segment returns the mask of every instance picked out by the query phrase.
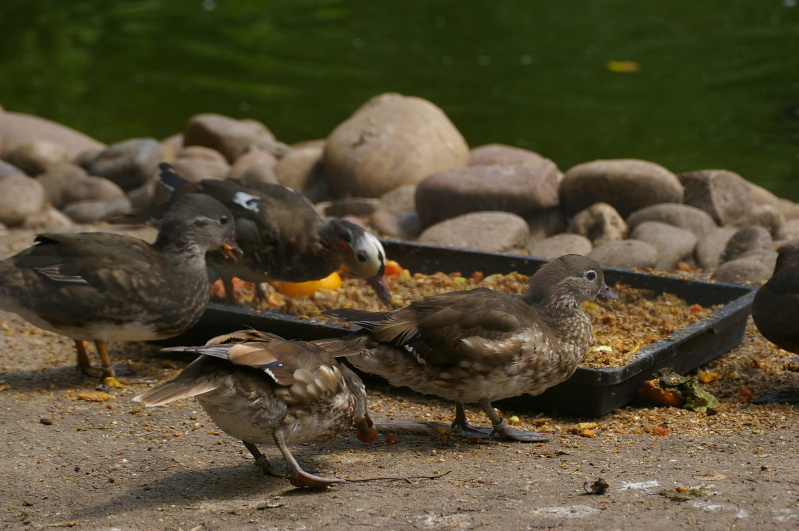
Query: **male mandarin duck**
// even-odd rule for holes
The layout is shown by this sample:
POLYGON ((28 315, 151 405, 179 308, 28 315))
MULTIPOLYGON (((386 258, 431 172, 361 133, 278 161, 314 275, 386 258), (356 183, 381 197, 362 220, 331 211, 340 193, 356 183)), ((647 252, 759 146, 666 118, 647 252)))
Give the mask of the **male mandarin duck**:
POLYGON ((531 277, 529 287, 524 295, 511 294, 484 288, 426 296, 403 308, 384 312, 370 312, 353 309, 332 310, 324 313, 362 326, 366 330, 338 340, 317 340, 317 344, 332 354, 361 352, 346 359, 360 370, 384 377, 392 385, 408 387, 415 391, 454 401, 456 408, 453 430, 465 437, 490 437, 527 442, 547 440, 543 434, 511 430, 491 405, 493 401, 525 394, 537 395, 570 377, 584 358, 593 338, 592 324, 588 315, 580 309, 580 304, 599 295, 618 299, 606 285, 600 265, 592 259, 578 255, 564 255, 545 264, 531 277), (491 429, 468 426, 463 403, 478 403, 493 424, 491 429))
MULTIPOLYGON (((259 285, 271 281, 301 282, 322 279, 343 267, 353 276, 365 279, 384 303, 389 304, 391 299, 385 277, 385 252, 379 240, 365 229, 347 220, 320 216, 310 201, 300 192, 284 186, 268 183, 259 183, 257 188, 244 185, 235 180, 203 180, 197 183, 189 183, 179 175, 171 165, 163 163, 159 165, 161 184, 178 196, 185 190, 211 195, 230 209, 236 220, 236 237, 244 255, 234 263, 226 260, 218 253, 208 253, 208 265, 222 277, 229 305, 236 305, 232 284, 233 277, 259 285)), ((264 292, 259 290, 259 297, 265 298, 264 292)))
POLYGON ((290 444, 330 441, 353 427, 359 439, 371 443, 377 434, 367 412, 365 387, 357 375, 325 351, 311 343, 286 340, 278 336, 253 330, 245 330, 212 339, 203 347, 173 347, 164 350, 194 352, 201 355, 176 378, 137 396, 134 400, 148 406, 156 406, 191 397, 195 397, 219 428, 233 437, 240 439, 255 459, 255 463, 265 474, 282 475, 258 449, 256 444, 271 443, 278 447, 286 463, 291 483, 298 487, 323 487, 342 482, 340 478, 325 478, 308 473, 301 468, 289 449, 290 444))
POLYGON ((32 247, 0 262, 0 309, 15 313, 37 327, 75 339, 78 366, 84 373, 94 376, 116 376, 106 348, 109 341, 146 341, 170 338, 183 333, 199 320, 208 304, 210 287, 205 259, 206 251, 213 250, 233 258, 238 249, 234 237, 235 229, 232 213, 212 197, 200 194, 189 194, 174 203, 159 223, 158 236, 153 244, 127 236, 102 232, 62 234, 40 234, 32 247), (92 367, 84 341, 94 341, 102 363, 101 368, 92 367))

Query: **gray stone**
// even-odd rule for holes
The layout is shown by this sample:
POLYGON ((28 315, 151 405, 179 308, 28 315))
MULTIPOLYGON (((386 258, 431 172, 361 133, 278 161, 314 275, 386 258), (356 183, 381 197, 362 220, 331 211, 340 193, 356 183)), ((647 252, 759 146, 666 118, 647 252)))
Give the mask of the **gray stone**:
POLYGON ((626 238, 628 231, 627 223, 616 210, 610 204, 599 202, 575 214, 568 226, 569 232, 579 234, 589 239, 593 245, 597 246, 610 241, 622 240, 626 238))
POLYGON ((27 174, 31 176, 36 176, 54 167, 67 163, 69 160, 69 154, 64 147, 51 141, 43 140, 33 140, 16 144, 5 149, 3 157, 7 162, 21 169, 27 174))
POLYGON ((18 175, 13 175, 0 179, 0 222, 8 227, 15 227, 21 225, 28 217, 40 213, 45 207, 45 196, 43 187, 38 181, 30 177, 18 175))
POLYGON ((0 178, 15 175, 26 175, 25 172, 13 165, 5 161, 0 160, 0 178))
POLYGON ((771 249, 773 240, 769 231, 763 227, 757 226, 751 226, 742 228, 735 232, 728 241, 722 256, 722 261, 725 262, 733 260, 752 250, 761 249, 771 249))
POLYGON ((84 201, 102 201, 107 202, 121 199, 126 197, 125 192, 117 185, 109 180, 99 177, 88 176, 77 179, 64 189, 62 195, 63 205, 68 205, 75 202, 84 201))
POLYGON ((62 232, 74 225, 73 221, 59 210, 55 208, 46 208, 38 213, 30 216, 26 218, 21 228, 23 228, 40 232, 62 232))
POLYGON ((527 212, 547 209, 558 205, 558 179, 560 172, 552 161, 543 158, 539 161, 514 164, 470 166, 429 175, 418 184, 416 192, 416 209, 425 226, 450 217, 476 211, 503 211, 521 214, 527 212))
MULTIPOLYGON (((274 168, 278 160, 272 153, 258 148, 250 148, 237 157, 230 167, 228 177, 230 178, 237 179, 252 168, 265 166, 271 169, 274 179, 274 168)), ((278 182, 276 180, 268 182, 278 182)))
POLYGON ((387 237, 405 240, 412 240, 417 239, 423 229, 421 222, 415 212, 408 212, 392 213, 380 208, 371 215, 370 220, 370 224, 378 233, 387 237))
POLYGON ((530 241, 534 243, 555 235, 566 231, 568 224, 566 217, 559 208, 550 208, 542 210, 528 212, 521 214, 528 224, 530 232, 530 241))
POLYGON ((328 137, 324 152, 324 169, 332 189, 338 196, 379 197, 393 188, 407 184, 416 184, 428 175, 465 166, 468 161, 469 151, 465 139, 439 107, 424 99, 391 93, 374 97, 363 105, 348 119, 336 127, 328 137))
POLYGON ((183 131, 183 146, 204 146, 215 150, 222 154, 229 163, 233 163, 238 157, 250 149, 257 148, 276 154, 278 150, 274 147, 278 144, 270 130, 261 122, 247 119, 239 120, 218 114, 210 113, 203 113, 191 117, 186 124, 183 131))
POLYGON ((189 146, 182 149, 178 154, 178 158, 171 163, 180 175, 190 182, 197 182, 205 179, 222 180, 226 179, 230 171, 230 167, 224 156, 216 150, 201 146, 189 146))
POLYGON ((744 284, 762 285, 772 276, 777 257, 777 252, 762 249, 755 249, 744 254, 733 260, 720 264, 712 274, 711 278, 717 281, 744 284))
POLYGON ((277 162, 274 169, 279 183, 301 192, 313 202, 329 200, 335 197, 325 174, 323 159, 324 143, 318 143, 296 147, 277 162))
POLYGON ((487 144, 470 149, 468 165, 472 166, 477 165, 513 165, 526 162, 539 163, 543 160, 547 160, 543 156, 533 151, 521 148, 500 144, 487 144))
POLYGON ((89 176, 84 169, 71 163, 66 163, 46 171, 35 178, 44 187, 46 201, 58 209, 62 208, 65 204, 64 199, 65 192, 76 182, 89 176))
POLYGON ((659 222, 648 221, 640 224, 632 231, 630 237, 648 243, 658 250, 658 261, 655 267, 667 271, 675 271, 679 261, 689 260, 697 244, 697 237, 690 231, 659 222))
POLYGON ((697 247, 694 254, 698 265, 705 270, 713 270, 722 262, 722 258, 729 239, 739 230, 733 227, 719 227, 702 235, 698 240, 697 247))
POLYGON ((624 217, 641 208, 659 203, 680 202, 683 197, 683 187, 675 174, 656 163, 634 159, 612 159, 610 160, 597 160, 576 165, 567 171, 560 186, 560 198, 561 206, 567 214, 572 215, 598 202, 604 202, 610 204, 624 217))
POLYGON ((476 212, 449 219, 427 228, 419 237, 418 241, 422 243, 454 247, 458 247, 495 252, 503 252, 523 245, 528 236, 528 227, 524 219, 517 215, 505 212, 476 212))
POLYGON ((782 224, 775 232, 774 235, 776 240, 791 240, 799 238, 799 219, 791 219, 782 224))
POLYGON ((780 208, 776 205, 760 204, 752 206, 750 210, 745 214, 733 225, 743 227, 754 225, 763 227, 773 235, 785 221, 785 217, 780 208))
POLYGON ((558 234, 545 239, 533 245, 530 249, 529 255, 550 260, 566 254, 574 254, 587 255, 591 252, 593 247, 590 240, 583 236, 576 234, 558 234))
POLYGON ((151 138, 128 140, 114 144, 82 160, 80 165, 91 175, 103 177, 112 181, 127 191, 140 187, 154 176, 157 170, 157 166, 161 159, 161 150, 159 142, 151 138))
POLYGON ((410 184, 398 187, 384 194, 379 198, 383 209, 387 212, 392 213, 405 213, 416 212, 415 203, 415 195, 417 185, 410 184))
POLYGON ((643 208, 634 212, 627 217, 626 221, 630 231, 634 230, 640 223, 647 221, 655 221, 668 224, 676 227, 691 231, 698 237, 717 227, 716 223, 708 213, 698 208, 688 205, 673 203, 662 203, 643 208))
POLYGON ((604 267, 613 267, 618 268, 643 270, 653 268, 657 266, 659 255, 657 249, 648 243, 638 240, 626 240, 607 241, 595 247, 589 255, 604 267))
POLYGON ((96 151, 103 148, 104 144, 88 136, 73 129, 49 120, 28 114, 0 110, 0 154, 4 153, 7 148, 19 144, 31 141, 49 141, 59 145, 67 152, 71 159, 83 153, 96 151))
POLYGON ((109 201, 91 200, 74 202, 66 206, 62 212, 77 223, 96 223, 110 217, 117 216, 131 212, 131 204, 127 197, 123 197, 109 201))
POLYGON ((729 225, 736 224, 749 210, 752 204, 750 183, 738 174, 729 170, 709 169, 682 173, 677 176, 685 188, 685 203, 707 212, 718 225, 729 225))

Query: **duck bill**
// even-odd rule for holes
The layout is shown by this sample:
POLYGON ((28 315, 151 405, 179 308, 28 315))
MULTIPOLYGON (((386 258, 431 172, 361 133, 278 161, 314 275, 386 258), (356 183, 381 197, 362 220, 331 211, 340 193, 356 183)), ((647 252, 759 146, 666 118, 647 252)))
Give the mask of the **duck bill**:
POLYGON ((392 298, 388 288, 387 280, 383 274, 378 274, 367 279, 368 284, 372 287, 381 301, 388 306, 391 307, 392 298))
POLYGON ((236 264, 238 257, 243 256, 243 252, 240 247, 239 247, 235 238, 231 238, 223 243, 220 249, 221 254, 227 259, 232 261, 236 264))
POLYGON ((603 282, 602 286, 599 291, 598 295, 614 300, 619 300, 619 297, 613 292, 609 289, 607 285, 603 282))

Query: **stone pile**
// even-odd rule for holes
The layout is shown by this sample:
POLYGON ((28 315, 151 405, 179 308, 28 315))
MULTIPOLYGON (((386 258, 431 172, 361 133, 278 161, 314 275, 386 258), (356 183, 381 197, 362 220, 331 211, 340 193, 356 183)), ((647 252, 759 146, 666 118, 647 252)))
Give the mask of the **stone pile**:
POLYGON ((152 200, 158 162, 171 162, 188 180, 237 178, 247 184, 273 181, 302 191, 327 215, 348 217, 384 236, 440 245, 525 254, 550 259, 565 253, 587 254, 605 266, 638 269, 655 268, 669 272, 702 271, 720 281, 761 284, 772 275, 777 246, 799 237, 799 206, 725 169, 706 169, 677 174, 653 162, 633 159, 598 160, 581 163, 562 173, 555 162, 533 151, 493 143, 471 148, 443 111, 427 100, 390 93, 373 97, 323 139, 288 146, 277 139, 263 123, 210 114, 192 116, 181 132, 161 141, 151 138, 130 139, 108 146, 62 125, 33 116, 0 110, 0 221, 4 226, 58 231, 77 223, 96 223, 142 207, 152 200))

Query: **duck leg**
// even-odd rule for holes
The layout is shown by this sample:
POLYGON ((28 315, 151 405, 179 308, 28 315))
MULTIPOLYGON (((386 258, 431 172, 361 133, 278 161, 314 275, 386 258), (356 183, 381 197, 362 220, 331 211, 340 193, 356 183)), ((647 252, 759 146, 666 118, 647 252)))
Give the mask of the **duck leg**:
POLYGON ((493 426, 492 436, 495 434, 499 435, 499 440, 511 440, 521 442, 546 442, 550 438, 540 432, 525 432, 509 428, 505 422, 496 412, 489 400, 483 399, 479 401, 479 405, 490 419, 493 426))
POLYGON ((286 443, 282 432, 279 428, 273 431, 273 437, 276 445, 281 452, 288 467, 290 481, 294 486, 299 487, 321 488, 344 482, 344 480, 339 478, 325 478, 308 473, 301 468, 292 454, 286 443))
POLYGON ((494 431, 487 428, 480 428, 469 425, 467 419, 464 406, 462 402, 456 402, 456 416, 451 426, 451 430, 461 437, 468 438, 478 438, 485 439, 490 438, 494 431))
POLYGON ((77 364, 82 373, 88 376, 102 379, 106 377, 116 377, 114 366, 111 365, 110 360, 105 342, 95 342, 102 365, 99 367, 92 365, 88 354, 86 341, 80 340, 75 340, 75 346, 77 354, 77 364))
POLYGON ((230 306, 239 306, 238 302, 235 295, 233 281, 232 277, 222 277, 223 284, 225 293, 226 304, 230 306))
POLYGON ((283 472, 279 470, 267 460, 266 456, 262 454, 255 444, 245 441, 241 441, 250 452, 255 459, 255 463, 264 475, 269 475, 277 477, 283 477, 283 472))

